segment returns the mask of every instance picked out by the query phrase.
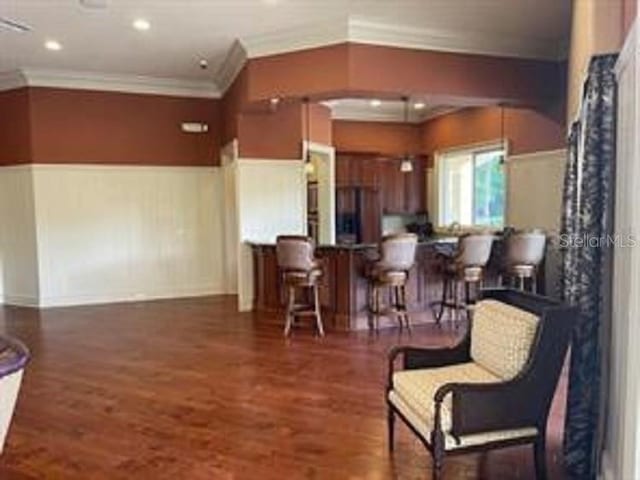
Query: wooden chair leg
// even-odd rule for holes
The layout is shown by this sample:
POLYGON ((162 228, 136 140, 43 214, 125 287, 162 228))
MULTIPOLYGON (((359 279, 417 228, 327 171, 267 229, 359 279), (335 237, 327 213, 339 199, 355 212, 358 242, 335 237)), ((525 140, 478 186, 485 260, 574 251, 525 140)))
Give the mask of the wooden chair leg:
POLYGON ((538 437, 534 444, 534 460, 537 480, 547 480, 546 452, 546 448, 545 433, 541 432, 538 437))
POLYGON ((294 315, 295 295, 295 289, 292 285, 287 288, 288 294, 286 312, 286 319, 285 324, 284 335, 287 336, 290 334, 291 327, 293 322, 294 315))
POLYGON ((389 452, 393 452, 395 447, 395 413, 391 407, 392 406, 388 406, 387 418, 388 438, 388 446, 389 452))
POLYGON ((433 457, 433 464, 432 479, 435 480, 440 480, 442 479, 443 467, 443 459, 441 455, 435 454, 433 457))
POLYGON ((317 327, 319 335, 322 337, 325 335, 322 321, 321 314, 319 295, 319 289, 317 284, 314 284, 312 288, 313 288, 314 303, 314 309, 317 327))

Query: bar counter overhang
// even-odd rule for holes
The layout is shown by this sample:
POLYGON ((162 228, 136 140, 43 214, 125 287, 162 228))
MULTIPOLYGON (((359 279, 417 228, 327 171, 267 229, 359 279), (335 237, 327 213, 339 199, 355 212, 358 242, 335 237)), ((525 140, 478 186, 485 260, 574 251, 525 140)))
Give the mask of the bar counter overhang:
MULTIPOLYGON (((368 281, 366 275, 367 266, 371 259, 376 258, 378 248, 377 244, 346 244, 344 245, 320 245, 316 247, 316 257, 320 260, 323 270, 323 276, 320 287, 320 297, 324 324, 331 330, 361 330, 369 328, 368 307, 368 281)), ((441 237, 419 242, 414 266, 409 273, 409 281, 407 286, 408 308, 410 312, 412 324, 426 323, 434 320, 432 309, 434 304, 439 301, 442 294, 442 262, 440 254, 449 254, 455 250, 457 243, 457 237, 441 237)), ((275 244, 251 243, 253 254, 254 293, 253 310, 259 312, 283 314, 284 310, 280 273, 278 269, 275 244)), ((488 280, 497 276, 496 241, 487 273, 488 280)), ((394 318, 381 317, 380 326, 398 326, 398 321, 394 318)))

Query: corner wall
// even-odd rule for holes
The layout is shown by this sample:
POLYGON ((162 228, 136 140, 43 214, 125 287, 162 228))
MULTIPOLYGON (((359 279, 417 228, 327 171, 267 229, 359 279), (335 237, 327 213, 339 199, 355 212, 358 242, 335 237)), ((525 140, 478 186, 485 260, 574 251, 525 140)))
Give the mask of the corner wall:
POLYGON ((225 293, 222 174, 217 166, 220 133, 218 101, 210 99, 30 87, 0 92, 0 243, 1 297, 6 303, 35 306, 53 306, 225 293), (209 123, 210 130, 205 134, 188 134, 181 131, 180 123, 193 121, 209 123))
MULTIPOLYGON (((640 362, 640 351, 636 342, 640 336, 640 295, 640 246, 637 242, 632 248, 616 247, 614 251, 611 348, 607 429, 602 476, 603 480, 610 480, 640 478, 640 382, 637 369, 640 362)), ((636 16, 635 25, 631 30, 617 64, 618 96, 615 225, 615 233, 624 239, 631 235, 636 242, 640 241, 640 212, 637 207, 640 202, 640 140, 638 136, 640 125, 640 43, 638 20, 636 16)))
POLYGON ((303 161, 264 159, 238 159, 237 163, 236 178, 236 195, 239 238, 238 269, 238 282, 239 310, 248 311, 252 309, 254 296, 253 281, 253 262, 252 253, 249 243, 273 243, 279 234, 306 234, 306 184, 303 161))
POLYGON ((35 205, 32 167, 25 165, 20 166, 0 167, 0 269, 2 278, 0 279, 2 298, 6 303, 29 306, 37 306, 39 301, 38 263, 37 246, 37 230, 35 218, 35 205))
POLYGON ((594 55, 619 52, 624 41, 624 23, 629 22, 624 15, 630 15, 632 10, 625 3, 635 2, 637 0, 574 0, 572 17, 568 72, 567 124, 571 125, 577 115, 582 95, 582 89, 590 59, 594 55))

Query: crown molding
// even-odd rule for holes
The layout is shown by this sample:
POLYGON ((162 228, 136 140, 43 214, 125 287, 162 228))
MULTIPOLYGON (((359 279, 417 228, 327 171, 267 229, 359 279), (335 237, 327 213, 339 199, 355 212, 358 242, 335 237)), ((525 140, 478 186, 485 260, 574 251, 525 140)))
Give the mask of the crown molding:
POLYGON ((255 58, 332 45, 349 41, 349 19, 344 17, 321 22, 312 23, 289 29, 282 29, 272 32, 242 37, 239 40, 246 50, 248 58, 255 58))
POLYGON ((428 28, 420 28, 371 22, 354 19, 349 19, 349 41, 356 43, 361 43, 415 49, 484 55, 550 60, 558 60, 559 54, 559 42, 542 38, 468 31, 428 28))
POLYGON ((0 91, 4 91, 16 89, 21 88, 27 86, 26 80, 23 74, 19 71, 12 71, 8 72, 0 72, 0 91))
POLYGON ((415 49, 535 59, 552 60, 556 61, 562 59, 565 52, 562 43, 551 39, 479 32, 415 27, 366 21, 351 17, 345 17, 319 23, 303 25, 296 28, 239 38, 238 42, 244 47, 246 58, 254 58, 285 53, 347 42, 415 49))
POLYGON ((33 69, 28 68, 22 70, 0 74, 0 90, 5 90, 27 86, 116 92, 202 98, 219 98, 221 94, 214 82, 197 81, 132 75, 121 75, 61 70, 33 69))
POLYGON ((246 63, 248 56, 246 49, 240 41, 235 40, 229 50, 222 64, 218 70, 215 77, 215 82, 220 92, 223 93, 229 88, 246 63))

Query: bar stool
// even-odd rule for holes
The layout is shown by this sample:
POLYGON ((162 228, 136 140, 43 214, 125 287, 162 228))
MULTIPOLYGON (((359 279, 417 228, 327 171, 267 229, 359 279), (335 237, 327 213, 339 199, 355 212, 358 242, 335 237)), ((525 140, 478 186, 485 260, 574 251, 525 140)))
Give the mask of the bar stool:
POLYGON ((539 266, 544 257, 546 245, 546 234, 541 230, 536 230, 521 231, 510 235, 506 241, 506 253, 504 274, 509 280, 510 285, 514 286, 515 280, 517 280, 518 288, 524 291, 528 280, 530 292, 536 293, 537 289, 537 275, 539 266))
POLYGON ((397 315, 400 327, 403 328, 403 319, 409 331, 411 327, 407 308, 406 287, 410 270, 415 262, 418 236, 414 234, 406 233, 383 236, 379 249, 379 258, 369 265, 367 274, 369 297, 368 304, 369 310, 370 326, 378 330, 379 326, 379 315, 392 314, 397 315), (390 298, 388 307, 383 308, 381 300, 382 289, 389 289, 390 298))
POLYGON ((283 235, 277 237, 276 250, 278 266, 282 277, 282 284, 286 290, 286 313, 284 335, 288 336, 296 316, 311 316, 315 317, 317 329, 320 336, 324 336, 324 330, 321 317, 318 286, 319 281, 323 273, 318 262, 314 257, 314 245, 312 240, 305 236, 283 235), (311 293, 311 300, 304 303, 296 303, 296 293, 299 288, 305 293, 311 293))
POLYGON ((470 289, 473 285, 476 291, 482 287, 484 275, 484 270, 490 258, 494 236, 490 234, 468 234, 459 237, 457 251, 452 257, 445 257, 443 273, 443 282, 442 299, 440 303, 440 309, 436 318, 436 324, 440 324, 445 308, 453 309, 455 316, 455 326, 458 326, 459 310, 466 310, 468 316, 469 312, 468 307, 471 303, 470 289), (465 293, 465 303, 460 304, 460 285, 464 285, 465 293))

